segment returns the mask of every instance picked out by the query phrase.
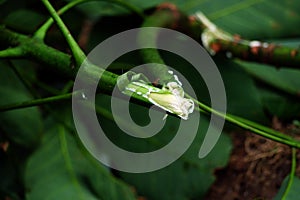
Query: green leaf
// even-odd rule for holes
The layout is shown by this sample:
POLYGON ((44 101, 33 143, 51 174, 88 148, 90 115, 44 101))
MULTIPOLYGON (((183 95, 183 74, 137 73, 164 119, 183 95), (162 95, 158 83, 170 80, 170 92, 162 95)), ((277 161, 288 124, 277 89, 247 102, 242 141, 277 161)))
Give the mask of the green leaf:
MULTIPOLYGON (((198 156, 199 150, 203 140, 208 123, 207 118, 202 117, 198 134, 188 151, 179 159, 170 165, 157 171, 143 174, 137 174, 121 173, 121 176, 129 183, 135 186, 140 194, 148 199, 156 200, 163 199, 181 200, 182 199, 201 199, 206 193, 215 179, 214 174, 214 169, 224 167, 228 162, 232 146, 230 139, 226 134, 222 134, 218 142, 210 154, 203 159, 199 159, 198 156)), ((162 134, 169 134, 171 133, 165 132, 162 134)))
POLYGON ((36 30, 41 23, 46 19, 46 17, 38 13, 31 10, 25 9, 18 9, 20 10, 15 10, 5 17, 4 22, 7 26, 20 31, 27 33, 31 33, 36 30))
MULTIPOLYGON (((286 197, 285 200, 294 200, 299 198, 300 183, 300 179, 299 178, 295 176, 293 180, 294 180, 292 184, 291 188, 286 197)), ((284 180, 277 194, 274 199, 275 200, 281 200, 284 194, 285 190, 286 189, 289 178, 289 176, 287 176, 284 180)))
MULTIPOLYGON (((184 153, 181 158, 165 168, 153 172, 137 174, 120 172, 119 173, 122 178, 137 189, 137 193, 147 199, 155 200, 165 199, 179 200, 186 199, 201 199, 205 194, 215 179, 214 174, 214 169, 224 167, 228 162, 232 146, 230 138, 223 132, 218 142, 208 156, 203 159, 199 159, 198 155, 200 147, 203 141, 209 122, 205 116, 201 116, 200 124, 197 135, 187 152, 184 153)), ((118 146, 133 152, 150 152, 162 148, 172 140, 181 121, 177 118, 169 115, 164 126, 156 135, 146 139, 135 138, 127 135, 118 128, 115 123, 101 117, 99 119, 101 127, 110 139, 118 146)), ((131 116, 136 123, 142 126, 151 122, 148 116, 148 109, 142 106, 131 103, 129 107, 131 116)), ((106 109, 110 108, 110 97, 100 94, 97 98, 97 103, 106 109)), ((124 124, 126 125, 126 119, 123 119, 124 124)), ((189 134, 188 129, 186 134, 189 134)))
MULTIPOLYGON (((34 108, 30 108, 8 111, 0 113, 0 122, 1 128, 4 132, 6 136, 16 143, 22 145, 26 147, 31 147, 39 141, 40 136, 42 129, 42 125, 40 113, 38 109, 33 107, 34 108)), ((24 87, 18 78, 5 62, 1 62, 0 85, 0 92, 1 96, 0 101, 0 105, 4 105, 18 102, 27 101, 33 99, 26 89, 24 87)))
POLYGON ((238 61, 239 65, 248 73, 257 80, 267 85, 269 87, 260 87, 259 92, 264 106, 271 115, 275 115, 283 119, 290 119, 299 116, 300 108, 299 101, 298 97, 300 93, 300 71, 295 69, 291 69, 283 68, 277 69, 273 67, 261 64, 250 63, 248 62, 238 61))
MULTIPOLYGON (((92 2, 88 2, 78 6, 77 9, 79 10, 90 18, 92 19, 96 19, 102 16, 108 16, 121 15, 128 14, 133 11, 131 11, 126 8, 118 3, 114 3, 117 1, 96 1, 92 2)), ((136 9, 141 11, 148 8, 153 7, 162 2, 164 1, 160 0, 147 1, 133 0, 129 0, 125 1, 126 0, 120 0, 120 2, 124 2, 124 4, 127 4, 135 7, 136 9)), ((73 0, 68 0, 68 2, 72 1, 73 0)))
POLYGON ((300 4, 296 1, 266 0, 247 0, 241 1, 237 0, 233 0, 221 1, 223 0, 205 1, 191 0, 187 1, 179 0, 171 1, 178 5, 181 9, 189 14, 192 14, 198 11, 204 12, 207 16, 210 19, 220 27, 233 34, 238 34, 246 38, 253 38, 257 39, 262 38, 267 38, 299 35, 300 31, 297 25, 300 20, 300 16, 298 11, 300 8, 300 4))
POLYGON ((49 200, 60 199, 68 200, 79 199, 87 200, 92 199, 127 199, 125 200, 135 199, 131 190, 128 186, 113 178, 109 171, 87 153, 74 138, 74 137, 61 126, 57 124, 57 125, 47 131, 40 147, 31 157, 28 162, 25 173, 25 182, 27 190, 26 197, 30 200, 36 200, 45 199, 49 200))
POLYGON ((203 198, 204 195, 214 181, 214 177, 210 173, 200 170, 196 167, 192 166, 185 167, 183 162, 177 162, 164 169, 159 171, 145 174, 122 174, 122 177, 137 188, 139 194, 146 197, 146 199, 157 200, 163 199, 166 200, 199 199, 203 198))
POLYGON ((215 62, 219 66, 225 86, 227 99, 227 112, 231 114, 246 118, 247 119, 252 120, 257 122, 266 123, 267 121, 266 117, 264 113, 264 108, 261 100, 260 95, 255 85, 255 83, 249 75, 242 70, 241 71, 241 66, 236 63, 229 60, 224 60, 220 59, 215 62))
MULTIPOLYGON (((172 0, 167 2, 175 4, 182 11, 189 15, 194 14, 199 11, 202 11, 210 19, 219 26, 225 30, 233 34, 238 34, 246 38, 258 39, 262 38, 283 37, 299 35, 300 31, 297 26, 300 20, 300 15, 298 12, 300 5, 297 1, 265 0, 246 0, 242 1, 236 0, 230 0, 226 1, 218 0, 211 1, 185 0, 172 0)), ((101 1, 97 2, 90 2, 82 4, 78 8, 89 17, 93 18, 97 18, 108 15, 112 16, 116 15, 129 14, 128 10, 121 6, 108 1, 101 1)), ((166 2, 161 0, 150 1, 130 0, 125 2, 141 11, 158 5, 158 4, 166 2)))
POLYGON ((300 70, 295 69, 291 69, 285 68, 277 69, 273 67, 260 64, 245 62, 239 62, 241 67, 244 69, 255 78, 275 87, 284 91, 289 94, 294 95, 296 96, 300 94, 300 70))
POLYGON ((300 109, 299 100, 296 98, 291 98, 290 96, 283 93, 274 91, 274 89, 270 88, 259 88, 260 95, 262 99, 262 101, 267 112, 273 116, 277 116, 278 117, 282 120, 291 120, 295 118, 300 116, 300 109))
MULTIPOLYGON (((299 35, 300 31, 297 26, 300 20, 300 15, 299 13, 300 5, 297 1, 265 0, 247 0, 243 1, 233 0, 229 0, 225 1, 221 0, 208 1, 188 0, 172 0, 167 2, 173 3, 178 6, 179 9, 188 14, 193 14, 199 11, 204 12, 208 17, 210 19, 219 26, 229 32, 239 34, 243 37, 248 38, 265 38, 290 36, 299 35)), ((118 5, 114 5, 110 2, 103 2, 92 2, 80 6, 80 10, 89 16, 97 17, 105 15, 119 15, 128 13, 128 11, 118 5)), ((130 0, 125 2, 136 7, 142 10, 150 8, 164 2, 161 0, 150 1, 130 0)))

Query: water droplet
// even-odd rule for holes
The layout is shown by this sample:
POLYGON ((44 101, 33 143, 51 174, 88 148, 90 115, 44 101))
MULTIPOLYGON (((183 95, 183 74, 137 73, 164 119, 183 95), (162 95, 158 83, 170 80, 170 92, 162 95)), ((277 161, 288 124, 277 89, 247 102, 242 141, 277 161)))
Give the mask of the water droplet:
POLYGON ((136 90, 135 88, 126 87, 125 90, 127 90, 133 92, 133 93, 137 91, 136 90))
POLYGON ((259 41, 251 41, 249 44, 249 46, 253 48, 254 47, 260 47, 261 46, 261 42, 259 41))
POLYGON ((179 80, 178 76, 177 75, 173 75, 175 80, 176 80, 179 85, 182 86, 182 84, 179 80))
POLYGON ((165 114, 162 120, 166 120, 166 119, 168 116, 168 114, 165 114))
POLYGON ((266 48, 270 45, 269 44, 265 42, 261 45, 265 48, 266 48))
POLYGON ((87 100, 88 99, 86 95, 83 93, 81 93, 82 98, 87 100))
POLYGON ((228 51, 226 53, 226 57, 230 59, 231 57, 232 59, 232 53, 228 51))

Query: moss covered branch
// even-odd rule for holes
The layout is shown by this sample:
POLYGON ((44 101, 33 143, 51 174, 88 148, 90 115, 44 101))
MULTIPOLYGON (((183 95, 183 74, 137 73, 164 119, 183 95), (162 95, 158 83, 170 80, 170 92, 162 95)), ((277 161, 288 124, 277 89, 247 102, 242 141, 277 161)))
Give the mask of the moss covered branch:
MULTIPOLYGON (((51 70, 55 71, 68 78, 73 79, 77 72, 77 67, 76 69, 70 55, 62 52, 47 45, 42 41, 38 39, 27 36, 13 31, 8 29, 3 26, 0 26, 0 46, 5 46, 8 50, 12 47, 18 47, 23 52, 21 57, 25 57, 36 61, 40 63, 46 67, 51 68, 51 70)), ((107 71, 103 71, 102 79, 104 83, 99 85, 99 88, 105 91, 111 91, 115 85, 118 75, 112 73, 107 71)), ((86 68, 90 71, 87 72, 92 78, 94 75, 92 68, 86 68)), ((1 57, 0 53, 0 58, 8 58, 5 56, 1 57)))

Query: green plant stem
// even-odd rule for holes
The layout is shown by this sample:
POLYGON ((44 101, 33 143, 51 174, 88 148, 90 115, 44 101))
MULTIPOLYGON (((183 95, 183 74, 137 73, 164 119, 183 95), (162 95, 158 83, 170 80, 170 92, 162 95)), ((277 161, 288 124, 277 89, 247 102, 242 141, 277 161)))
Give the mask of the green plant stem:
POLYGON ((67 82, 64 86, 61 92, 61 94, 63 94, 67 93, 72 90, 74 83, 74 81, 71 81, 71 80, 67 82))
MULTIPOLYGON (((300 148, 300 141, 296 140, 293 138, 287 135, 285 135, 281 133, 274 130, 270 131, 271 129, 268 128, 261 125, 259 125, 253 122, 249 123, 249 121, 240 117, 237 117, 233 115, 224 114, 213 109, 187 95, 190 98, 194 100, 194 101, 201 109, 203 112, 208 113, 214 114, 225 119, 225 120, 246 130, 248 130, 254 133, 262 136, 269 139, 288 145, 292 147, 300 148)), ((200 111, 200 109, 196 107, 196 110, 200 111)))
MULTIPOLYGON (((149 67, 147 67, 147 69, 151 74, 153 77, 151 78, 158 80, 158 84, 162 85, 167 82, 169 82, 173 79, 172 75, 168 73, 168 67, 166 66, 157 49, 141 49, 140 51, 144 61, 147 63, 154 63, 158 65, 152 65, 149 67)), ((173 19, 171 14, 170 13, 165 11, 161 11, 147 18, 144 22, 142 26, 145 27, 166 27, 172 20, 173 19)), ((139 35, 139 43, 144 45, 146 44, 150 44, 152 46, 156 46, 157 38, 159 33, 144 31, 142 30, 139 35)))
POLYGON ((289 176, 289 178, 286 188, 282 197, 282 200, 285 200, 287 197, 290 191, 291 187, 293 183, 294 178, 296 169, 296 149, 294 148, 292 148, 292 159, 291 170, 289 176))
POLYGON ((0 112, 8 111, 17 109, 24 108, 41 105, 51 103, 57 102, 68 99, 72 98, 72 95, 78 95, 79 93, 80 92, 77 92, 73 93, 69 93, 55 96, 44 98, 37 99, 29 101, 20 102, 7 105, 0 106, 0 112))
POLYGON ((86 57, 84 53, 79 46, 73 37, 64 23, 61 19, 58 14, 49 2, 48 0, 42 0, 45 6, 48 10, 54 21, 55 21, 62 32, 65 38, 71 49, 73 55, 75 59, 77 67, 78 67, 83 63, 86 58, 86 57))
MULTIPOLYGON (((142 18, 145 18, 145 15, 136 7, 124 1, 120 0, 114 0, 110 1, 106 0, 101 0, 103 1, 107 1, 111 3, 114 3, 128 9, 129 10, 138 15, 142 18)), ((34 34, 34 37, 39 39, 44 40, 46 33, 53 23, 53 18, 49 18, 34 34)), ((74 0, 76 1, 72 1, 67 4, 58 11, 57 12, 58 15, 62 15, 63 14, 72 8, 76 6, 81 4, 90 2, 95 1, 102 1, 100 0, 74 0)))
MULTIPOLYGON (((70 77, 74 77, 76 71, 72 69, 71 57, 68 55, 53 48, 46 45, 41 41, 16 32, 10 30, 5 28, 4 26, 0 26, 0 44, 4 46, 12 47, 16 47, 22 49, 23 56, 29 59, 33 59, 41 63, 41 64, 51 68, 55 71, 57 71, 61 74, 70 77)), ((0 57, 1 59, 6 57, 0 57)))
POLYGON ((22 50, 22 49, 18 47, 13 47, 15 48, 10 48, 3 50, 0 51, 0 58, 19 58, 24 56, 25 54, 22 50))
MULTIPOLYGON (((247 126, 255 128, 257 130, 259 130, 284 139, 290 140, 294 140, 293 138, 287 135, 281 133, 270 128, 259 124, 249 120, 243 118, 238 116, 233 115, 228 113, 224 114, 216 111, 215 115, 216 114, 221 117, 232 123, 235 124, 235 123, 233 120, 229 121, 230 119, 230 118, 243 124, 247 126)), ((208 114, 215 112, 210 107, 205 105, 205 104, 198 102, 195 103, 201 107, 195 108, 198 110, 203 113, 208 114)), ((196 101, 195 98, 194 101, 196 101)))
MULTIPOLYGON (((46 45, 40 40, 35 38, 31 38, 25 35, 6 29, 4 26, 0 26, 0 44, 4 46, 10 46, 14 47, 17 46, 21 48, 25 54, 26 58, 34 60, 42 64, 41 66, 47 67, 55 72, 57 72, 61 75, 72 79, 76 76, 77 70, 73 66, 70 55, 64 53, 60 51, 46 45)), ((101 84, 99 84, 99 89, 103 92, 111 92, 115 85, 117 80, 118 75, 107 71, 102 70, 103 72, 101 79, 101 84)), ((99 74, 99 68, 95 66, 97 70, 92 66, 88 66, 90 67, 85 68, 88 75, 93 79, 97 79, 99 74), (96 70, 98 73, 95 73, 96 70)))
POLYGON ((284 139, 291 139, 293 138, 289 136, 281 133, 270 128, 259 124, 249 120, 245 119, 244 118, 233 115, 227 113, 226 116, 231 117, 229 118, 233 118, 238 121, 242 122, 242 123, 252 127, 256 127, 255 128, 262 131, 284 139))
MULTIPOLYGON (((46 33, 53 23, 53 18, 49 18, 34 34, 34 37, 38 38, 42 40, 44 40, 46 33)), ((76 0, 78 1, 73 1, 69 3, 60 9, 57 13, 60 15, 64 13, 73 7, 82 3, 87 2, 89 1, 87 0, 76 0)))
MULTIPOLYGON (((144 61, 147 63, 156 63, 159 65, 152 65, 149 67, 147 69, 153 77, 151 78, 160 85, 162 85, 168 82, 178 82, 174 78, 174 76, 169 73, 169 68, 165 64, 165 63, 161 57, 159 51, 156 49, 141 49, 140 51, 144 61)), ((175 24, 179 23, 189 25, 188 18, 177 10, 173 10, 172 8, 164 7, 163 9, 159 9, 150 16, 145 19, 141 27, 170 27, 175 24)), ((139 34, 138 39, 140 44, 144 45, 155 46, 160 32, 149 31, 151 32, 141 30, 139 34)), ((180 28, 186 30, 185 25, 180 28)))
MULTIPOLYGON (((64 7, 62 9, 60 13, 57 13, 53 7, 49 2, 48 0, 42 0, 46 8, 47 8, 53 19, 57 24, 59 28, 62 32, 66 40, 69 45, 75 60, 77 66, 75 67, 78 67, 83 63, 86 58, 86 56, 77 43, 64 23, 61 19, 59 15, 60 14, 66 11, 74 6, 84 2, 88 2, 88 0, 83 1, 75 1, 68 4, 64 7)), ((110 2, 115 3, 122 5, 122 6, 128 8, 126 9, 132 10, 142 17, 144 18, 144 16, 142 12, 141 12, 135 7, 121 0, 115 0, 110 2)), ((45 37, 45 33, 51 24, 53 22, 49 21, 42 28, 36 32, 36 37, 40 38, 40 39, 45 37)))

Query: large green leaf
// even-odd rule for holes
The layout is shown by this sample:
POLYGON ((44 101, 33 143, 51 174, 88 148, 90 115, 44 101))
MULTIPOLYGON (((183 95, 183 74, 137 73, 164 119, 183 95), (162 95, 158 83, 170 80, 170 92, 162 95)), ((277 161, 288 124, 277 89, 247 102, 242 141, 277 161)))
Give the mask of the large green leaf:
MULTIPOLYGON (((235 33, 247 38, 254 38, 256 39, 268 37, 278 37, 299 35, 300 33, 298 26, 300 19, 299 11, 300 5, 297 1, 265 0, 247 0, 243 1, 235 0, 229 0, 225 1, 221 0, 214 0, 210 1, 202 0, 203 1, 195 0, 172 0, 167 2, 176 4, 179 8, 179 9, 188 14, 193 14, 199 11, 203 12, 214 22, 222 28, 232 33, 235 33)), ((80 6, 80 9, 90 17, 97 17, 105 15, 118 15, 128 13, 125 9, 108 1, 105 2, 100 1, 96 2, 91 2, 80 6)), ((164 2, 163 0, 147 1, 131 0, 125 2, 141 10, 149 8, 164 2)))
POLYGON ((157 171, 143 174, 137 174, 121 173, 121 176, 129 183, 130 183, 136 187, 139 194, 153 200, 166 199, 178 200, 185 199, 201 199, 206 193, 215 179, 213 173, 216 168, 224 167, 228 161, 231 149, 231 143, 229 138, 226 134, 222 134, 218 142, 210 154, 202 160, 198 158, 199 149, 202 143, 208 123, 207 119, 202 117, 198 134, 189 150, 179 159, 167 167, 157 171))
POLYGON ((226 165, 229 158, 229 154, 231 149, 231 143, 229 138, 224 134, 222 135, 213 150, 208 156, 203 159, 197 157, 201 143, 205 134, 205 129, 208 123, 206 119, 202 118, 202 122, 198 134, 190 148, 181 158, 169 166, 158 171, 144 174, 134 174, 122 173, 122 177, 128 182, 135 186, 138 190, 139 194, 153 200, 158 199, 201 199, 206 193, 215 179, 214 174, 214 169, 222 167, 226 165))
POLYGON ((70 133, 65 130, 61 125, 57 124, 50 129, 46 133, 42 144, 30 158, 27 165, 25 173, 25 182, 27 190, 26 197, 30 200, 36 200, 45 199, 49 200, 53 199, 62 199, 66 200, 81 199, 87 200, 92 199, 135 199, 134 195, 129 187, 112 177, 107 168, 103 167, 100 163, 93 159, 79 144, 70 133))
POLYGON ((275 88, 270 88, 266 87, 268 88, 259 88, 260 95, 263 103, 266 110, 270 115, 279 117, 282 120, 292 120, 300 116, 300 108, 299 99, 295 98, 292 98, 288 95, 279 91, 279 92, 273 89, 275 88))
MULTIPOLYGON (((152 200, 161 199, 167 200, 168 199, 176 200, 189 199, 198 199, 203 197, 215 179, 214 174, 214 169, 223 167, 227 164, 232 146, 230 138, 223 132, 218 142, 209 155, 203 159, 199 159, 198 154, 209 124, 208 120, 205 116, 201 116, 200 124, 197 135, 187 152, 184 153, 182 157, 170 165, 157 171, 146 173, 137 174, 120 172, 119 173, 124 180, 134 186, 137 190, 138 194, 152 200)), ((180 120, 172 116, 168 116, 166 123, 157 135, 151 137, 146 139, 134 138, 127 135, 117 127, 115 123, 100 116, 99 120, 102 128, 112 141, 117 145, 125 149, 136 152, 147 152, 159 149, 169 143, 173 138, 179 125, 180 120)), ((134 104, 130 104, 130 113, 134 121, 141 126, 146 125, 151 122, 148 116, 148 109, 144 107, 134 104)), ((100 94, 97 99, 97 103, 105 108, 109 108, 110 98, 100 94)), ((189 130, 186 130, 186 134, 189 134, 189 130)), ((126 118, 124 122, 126 126, 126 118)))
POLYGON ((12 28, 16 30, 18 30, 22 32, 31 33, 39 27, 42 22, 46 19, 46 17, 34 11, 27 9, 20 9, 13 12, 11 12, 8 16, 7 15, 3 21, 7 26, 12 28))
POLYGON ((266 0, 246 0, 242 1, 236 0, 226 0, 228 1, 216 0, 208 1, 204 0, 200 1, 196 0, 183 1, 183 0, 170 1, 176 3, 181 9, 190 14, 200 11, 204 12, 210 19, 222 28, 232 33, 240 34, 242 37, 260 39, 258 38, 273 37, 278 37, 295 35, 299 35, 300 31, 297 26, 300 20, 300 16, 298 11, 300 8, 300 4, 296 1, 266 0))
MULTIPOLYGON (((300 183, 300 179, 299 178, 295 176, 293 180, 292 186, 291 187, 285 199, 286 200, 295 200, 299 198, 300 183)), ((282 198, 284 194, 288 183, 289 177, 288 175, 284 180, 277 194, 274 199, 274 200, 278 200, 282 199, 282 198)))
MULTIPOLYGON (((129 9, 116 2, 118 2, 119 1, 105 1, 101 0, 99 1, 94 1, 86 3, 79 5, 77 9, 78 9, 90 18, 95 19, 100 18, 98 17, 105 16, 118 15, 127 14, 131 12, 129 9)), ((120 2, 125 2, 122 4, 127 4, 131 6, 131 7, 135 7, 137 10, 142 11, 145 9, 152 7, 164 1, 160 0, 146 1, 134 0, 130 0, 126 1, 122 0, 120 2)), ((69 2, 74 0, 68 0, 68 2, 69 2)))
POLYGON ((259 92, 256 87, 254 82, 249 75, 242 70, 240 65, 230 60, 224 60, 220 59, 215 61, 220 69, 225 86, 227 98, 227 103, 228 107, 227 112, 238 116, 258 122, 265 123, 267 122, 264 112, 264 108, 259 92))
POLYGON ((258 79, 287 93, 291 95, 297 96, 300 92, 300 70, 294 69, 287 69, 285 68, 277 69, 274 67, 258 64, 246 62, 239 62, 241 67, 254 77, 258 79))
MULTIPOLYGON (((1 129, 4 131, 5 135, 13 141, 26 147, 31 147, 39 141, 40 135, 42 131, 42 123, 40 113, 37 108, 28 108, 24 109, 14 110, 0 113, 0 121, 1 129)), ((5 105, 24 101, 28 101, 33 99, 29 93, 9 66, 4 62, 0 62, 1 67, 0 80, 0 92, 1 96, 0 101, 0 105, 5 105)))

